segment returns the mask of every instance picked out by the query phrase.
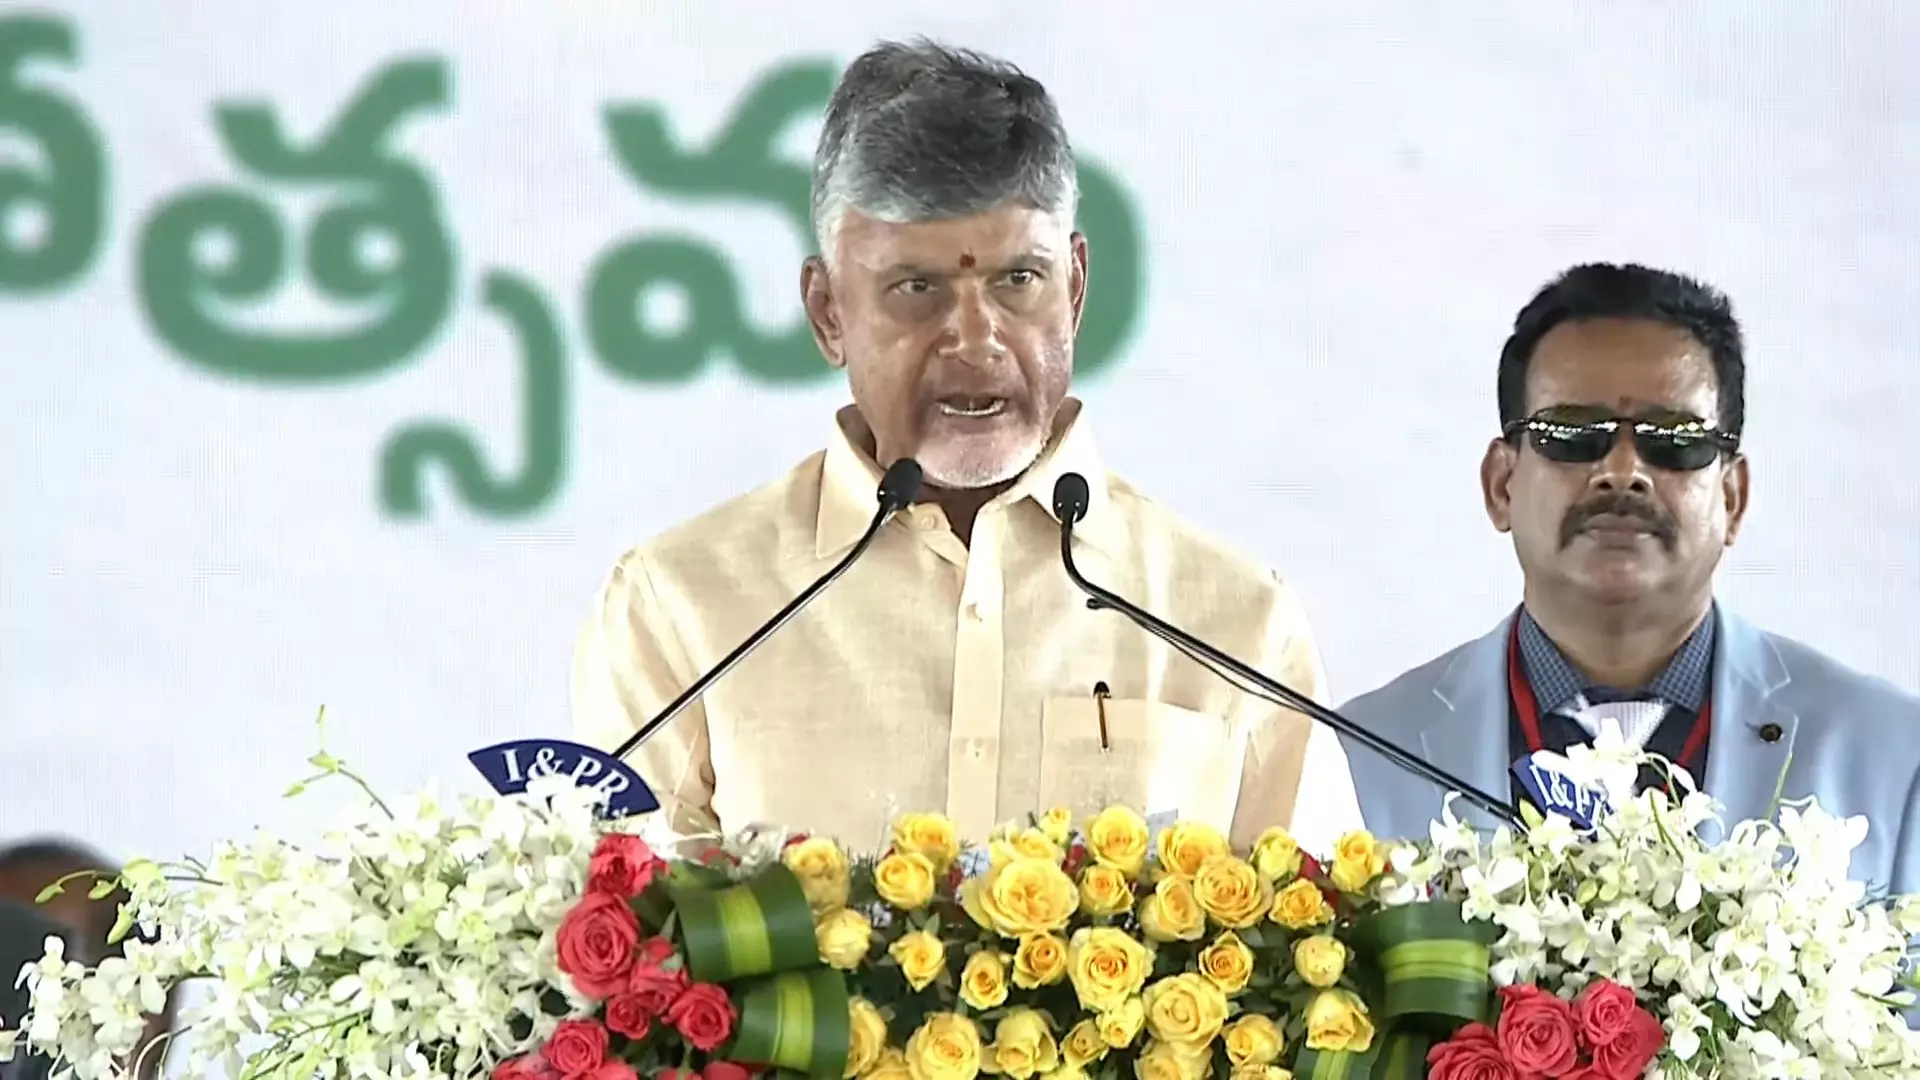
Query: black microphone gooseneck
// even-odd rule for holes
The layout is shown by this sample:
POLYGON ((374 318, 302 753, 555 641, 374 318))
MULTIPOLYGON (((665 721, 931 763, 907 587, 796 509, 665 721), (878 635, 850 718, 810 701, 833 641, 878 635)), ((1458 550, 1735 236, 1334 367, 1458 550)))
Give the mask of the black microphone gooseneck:
POLYGON ((1521 819, 1508 800, 1498 799, 1245 664, 1087 579, 1078 569, 1072 551, 1073 528, 1088 512, 1091 491, 1085 478, 1076 473, 1064 473, 1055 483, 1052 506, 1061 526, 1061 558, 1069 579, 1088 596, 1087 607, 1117 611, 1160 640, 1226 678, 1228 673, 1260 689, 1256 696, 1302 713, 1382 754, 1401 768, 1459 794, 1505 822, 1521 827, 1521 819))
POLYGON ((838 562, 750 635, 739 645, 693 683, 658 714, 637 730, 612 752, 613 758, 622 759, 699 698, 716 682, 787 623, 848 570, 868 550, 882 528, 893 516, 912 502, 922 484, 922 468, 913 458, 903 458, 894 462, 886 471, 877 489, 878 507, 868 527, 851 550, 838 562))

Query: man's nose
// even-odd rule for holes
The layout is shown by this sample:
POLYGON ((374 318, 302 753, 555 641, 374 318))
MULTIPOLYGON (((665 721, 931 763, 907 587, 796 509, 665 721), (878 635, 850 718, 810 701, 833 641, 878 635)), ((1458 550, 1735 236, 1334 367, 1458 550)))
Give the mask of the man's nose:
POLYGON ((1623 429, 1619 433, 1609 451, 1593 468, 1589 482, 1589 488, 1598 492, 1648 494, 1653 488, 1651 474, 1637 452, 1631 429, 1623 429))
POLYGON ((949 316, 949 330, 952 337, 952 354, 969 366, 988 367, 998 363, 1005 357, 1004 343, 1001 338, 998 316, 984 290, 978 287, 960 288, 949 316))

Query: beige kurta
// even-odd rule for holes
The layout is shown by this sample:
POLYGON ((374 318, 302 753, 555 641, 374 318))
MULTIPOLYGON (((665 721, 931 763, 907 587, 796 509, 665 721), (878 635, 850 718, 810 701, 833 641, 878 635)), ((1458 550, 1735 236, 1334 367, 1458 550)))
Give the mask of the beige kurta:
MULTIPOLYGON (((679 835, 764 823, 830 835, 859 850, 879 847, 894 816, 913 810, 945 811, 975 840, 1003 821, 1060 804, 1085 815, 1110 802, 1214 823, 1247 844, 1267 825, 1290 825, 1309 850, 1322 851, 1361 820, 1344 754, 1334 733, 1240 691, 1110 611, 1090 611, 1063 571, 1050 493, 1059 474, 1078 471, 1091 483, 1091 509, 1076 530, 1076 559, 1087 576, 1319 701, 1326 698, 1323 669, 1303 610, 1282 579, 1182 521, 1103 469, 1077 402, 1068 401, 1050 449, 1018 484, 981 510, 969 546, 959 542, 938 507, 918 504, 891 521, 853 570, 630 758, 662 800, 666 823, 679 835), (1102 749, 1095 683, 1107 683, 1107 749, 1102 749)), ((779 480, 666 532, 618 560, 578 640, 572 680, 572 713, 580 740, 610 750, 850 549, 873 516, 880 467, 860 447, 871 442, 852 408, 840 411, 829 445, 779 480)))

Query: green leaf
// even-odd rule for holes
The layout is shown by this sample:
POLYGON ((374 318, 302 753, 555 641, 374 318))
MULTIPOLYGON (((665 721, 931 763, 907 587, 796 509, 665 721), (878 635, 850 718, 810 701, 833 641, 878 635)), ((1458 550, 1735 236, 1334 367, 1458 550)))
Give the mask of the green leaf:
POLYGON ((1522 819, 1528 828, 1537 828, 1545 822, 1545 816, 1529 800, 1519 800, 1519 809, 1522 819))
POLYGON ((307 788, 306 782, 295 782, 286 789, 283 794, 282 798, 294 798, 303 795, 307 788))
POLYGON ((59 880, 43 888, 36 896, 35 904, 44 904, 56 897, 64 894, 64 887, 59 880))
POLYGON ((118 882, 113 879, 103 879, 95 883, 89 891, 89 899, 96 900, 104 899, 117 890, 118 882))

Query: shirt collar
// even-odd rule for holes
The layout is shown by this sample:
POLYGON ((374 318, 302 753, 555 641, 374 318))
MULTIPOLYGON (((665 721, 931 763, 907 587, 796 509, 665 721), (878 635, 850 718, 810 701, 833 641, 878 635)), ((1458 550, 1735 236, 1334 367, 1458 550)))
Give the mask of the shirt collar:
MULTIPOLYGON (((1525 674, 1543 714, 1561 710, 1589 691, 1602 691, 1615 698, 1626 688, 1597 687, 1571 664, 1529 613, 1522 608, 1518 630, 1519 645, 1525 674)), ((1629 689, 1631 694, 1650 696, 1697 714, 1705 703, 1711 681, 1717 612, 1711 611, 1666 666, 1646 687, 1629 689)))
MULTIPOLYGON (((1073 471, 1086 479, 1090 491, 1087 515, 1075 527, 1075 536, 1096 546, 1110 548, 1118 542, 1120 531, 1111 505, 1106 474, 1087 423, 1082 419, 1083 405, 1078 399, 1066 398, 1056 416, 1053 434, 1038 460, 1009 489, 993 499, 989 506, 1010 506, 1030 499, 1057 522, 1052 507, 1053 486, 1060 476, 1073 471)), ((883 472, 865 447, 872 444, 871 432, 854 405, 839 409, 825 454, 816 529, 816 555, 822 558, 849 550, 867 528, 877 507, 875 494, 883 472)))

